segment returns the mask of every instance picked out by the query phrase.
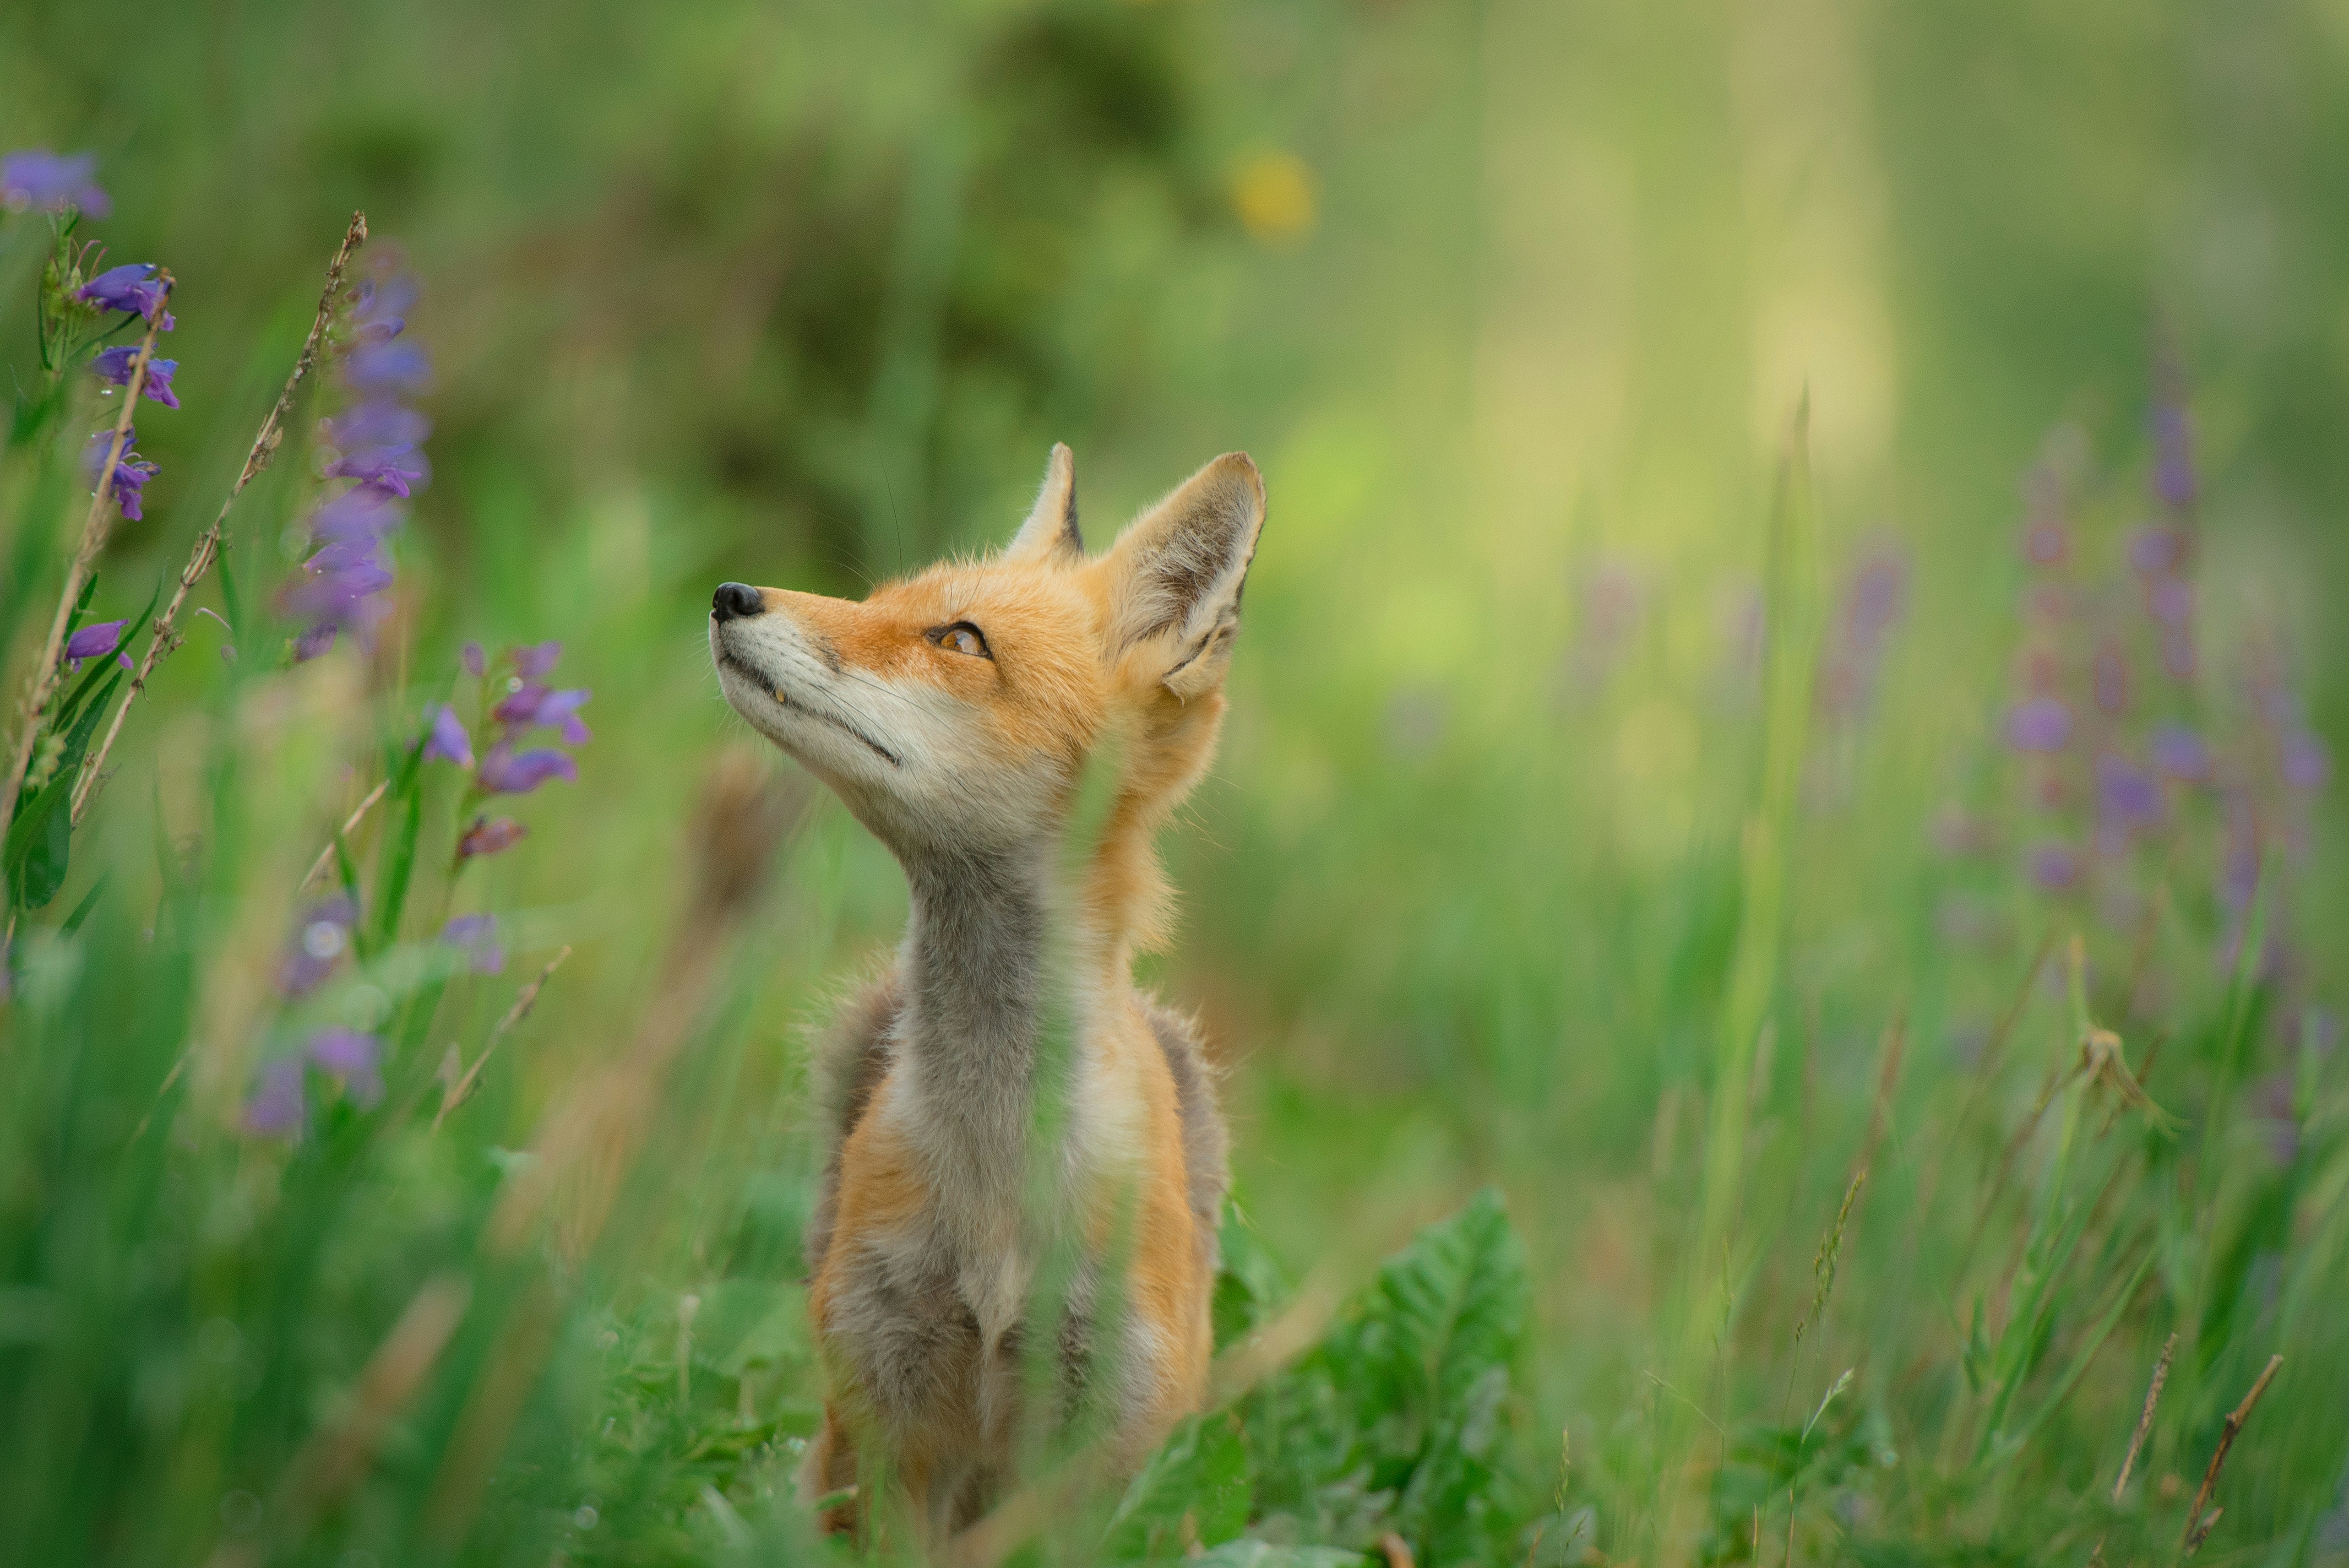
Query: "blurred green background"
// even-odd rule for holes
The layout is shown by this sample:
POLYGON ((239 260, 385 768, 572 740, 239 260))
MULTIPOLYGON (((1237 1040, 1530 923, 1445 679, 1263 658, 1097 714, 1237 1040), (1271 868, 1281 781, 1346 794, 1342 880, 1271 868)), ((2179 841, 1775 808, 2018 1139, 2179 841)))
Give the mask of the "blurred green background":
MULTIPOLYGON (((702 645, 710 589, 729 578, 855 595, 872 580, 1007 536, 1054 439, 1074 451, 1095 542, 1209 456, 1244 448, 1267 476, 1270 508, 1216 771, 1169 835, 1183 934, 1150 978, 1207 1019, 1236 1130, 1239 1202, 1268 1267, 1352 1286, 1381 1253, 1485 1182, 1524 1239, 1532 1322, 1511 1408, 1539 1545, 1685 1560, 1672 1502, 1685 1464, 1725 1521, 1727 1433, 1854 1368, 1884 1478, 1764 1559, 2085 1562, 2163 1338, 2184 1358, 2122 1523, 2168 1541, 2218 1431, 2271 1352, 2288 1361, 2233 1460, 2208 1553, 2337 1562, 2349 1550, 2340 790, 2279 785, 2275 747, 2339 734, 2349 490, 2349 8, 2115 1, 1952 6, 1161 0, 1090 5, 30 3, 0 13, 0 147, 94 148, 116 213, 88 232, 179 277, 178 387, 191 417, 140 419, 162 472, 106 565, 96 614, 129 615, 177 567, 274 394, 353 207, 422 279, 436 475, 399 546, 401 605, 383 658, 304 674, 259 717, 199 633, 134 717, 95 829, 120 872, 122 941, 153 905, 158 846, 208 833, 219 757, 243 748, 240 852, 295 876, 368 782, 367 723, 411 724, 465 640, 563 640, 566 680, 594 687, 577 787, 523 803, 533 836, 471 875, 463 906, 518 912, 508 982, 464 995, 430 1033, 473 1038, 561 944, 576 949, 485 1081, 463 1159, 528 1145, 542 1111, 656 1004, 686 826, 713 757, 750 743, 718 694, 702 645), (2174 1140, 2130 1113, 2068 1269, 2073 1289, 2015 1375, 2058 1398, 2023 1459, 1984 1466, 1978 1377, 2062 1179, 2042 1093, 2072 1059, 2064 944, 2086 940, 2092 1010, 2187 1130, 2174 1140), (2131 679, 2098 744, 2139 755, 2157 722, 2193 723, 2246 770, 2226 789, 2171 789, 2160 829, 2098 851, 2092 753, 2018 758, 2002 741, 2009 706, 2110 645, 2131 679), (1759 1035, 1726 1046, 1734 955, 1759 942, 1750 821, 1767 818, 1763 624, 1813 629, 1759 1035), (2134 529, 2174 523, 2194 538, 2198 663, 2162 673, 2127 558, 2134 529), (1751 1073, 1726 1237, 1703 1209, 1733 1061, 1751 1073), (2256 816, 2270 951, 2233 967, 2245 911, 2224 895, 2256 816), (2190 506, 2155 488, 2155 409, 2185 409, 2199 478, 2190 506), (1865 1161, 1868 1181, 1814 1338, 1815 1252, 1865 1161), (1773 503, 1806 397, 1813 503, 1773 503), (2063 516, 2064 558, 2034 568, 2028 475, 2063 516), (1811 518, 1769 589, 1773 506, 1811 518), (2089 869, 2034 880, 2059 841, 2089 869)), ((723 1238, 766 1180, 802 1202, 806 1037, 844 985, 894 940, 904 894, 887 857, 827 799, 798 829, 663 1113, 636 1249, 597 1298, 624 1317, 728 1264, 723 1238)), ((349 1343, 314 1372, 347 1378, 462 1225, 387 1176, 380 1275, 343 1281, 349 1343)), ((126 1502, 64 1413, 83 1373, 13 1383, 57 1466, 126 1502)), ((232 529, 241 572, 280 571, 289 480, 256 490, 232 529)), ((22 378, 36 242, 0 257, 0 345, 22 378)), ((155 1460, 178 1520, 267 1476, 155 1460)), ((67 1156, 23 1154, 17 1216, 53 1216, 67 1156)), ((283 886, 194 965, 280 940, 283 886)), ((278 1439, 220 1439, 221 1467, 264 1466, 278 1439)))

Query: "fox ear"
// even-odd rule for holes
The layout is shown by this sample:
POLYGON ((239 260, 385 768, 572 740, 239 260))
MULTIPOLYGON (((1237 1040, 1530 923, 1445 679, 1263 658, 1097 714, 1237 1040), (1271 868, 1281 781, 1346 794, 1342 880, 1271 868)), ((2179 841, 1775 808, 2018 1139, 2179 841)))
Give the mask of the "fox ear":
POLYGON ((1265 517, 1265 490, 1256 464, 1244 453, 1229 453, 1212 461, 1125 530, 1098 569, 1105 574, 1107 656, 1137 676, 1162 684, 1185 702, 1219 686, 1228 664, 1246 577, 1265 517))
POLYGON ((1079 526, 1078 507, 1071 449, 1065 444, 1057 443, 1050 449, 1045 476, 1032 511, 1006 549, 1005 559, 1058 557, 1070 562, 1081 558, 1085 551, 1079 526))

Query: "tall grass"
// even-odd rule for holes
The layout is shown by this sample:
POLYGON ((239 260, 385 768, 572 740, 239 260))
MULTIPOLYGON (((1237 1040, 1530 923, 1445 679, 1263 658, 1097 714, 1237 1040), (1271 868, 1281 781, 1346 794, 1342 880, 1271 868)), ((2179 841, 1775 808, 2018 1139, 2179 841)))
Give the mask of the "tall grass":
MULTIPOLYGON (((2251 28, 2219 72, 2192 17, 2000 11, 1972 30, 1804 9, 1769 38, 1694 12, 1666 39, 1536 7, 981 7, 957 17, 708 5, 660 18, 611 7, 522 48, 462 6, 367 22, 265 4, 198 24, 155 7, 129 53, 36 6, 0 21, 0 144, 102 142, 115 253, 171 264, 182 411, 138 405, 150 513, 114 526, 86 603, 67 576, 91 498, 73 459, 114 407, 82 372, 44 380, 30 324, 46 220, 0 217, 0 335, 18 391, 0 465, 0 624, 11 703, 40 670, 52 614, 126 621, 148 685, 79 813, 8 840, 12 924, 0 1033, 0 1513, 24 1562, 740 1563, 906 1555, 905 1532, 821 1541, 791 1479, 823 1394, 800 1279, 817 1152, 804 1042, 903 918, 895 869, 833 805, 724 720, 696 639, 709 585, 734 576, 832 590, 1007 530, 1048 440, 1072 436, 1101 525, 1210 450, 1249 446, 1272 487, 1221 769, 1171 839, 1185 934, 1151 981, 1210 1020, 1237 1131, 1214 1403, 1130 1479, 1054 1449, 967 1550, 975 1562, 2013 1563, 2336 1562, 2349 1553, 2349 1152, 2338 1026, 2338 788, 2297 750, 2333 724, 2332 374, 2259 328, 2261 302, 2325 321, 2321 135, 2177 126, 2150 84, 2171 70, 2224 106, 2323 56, 2251 28), (430 460, 374 642, 294 664, 283 600, 336 372, 304 382, 275 465, 238 480, 310 329, 319 267, 361 198, 427 284, 412 330, 437 353, 430 460), (2196 357, 2147 352, 2147 189, 2254 168, 2277 205, 2269 292, 2228 293, 2248 251, 2155 261, 2196 357), (509 649, 553 641, 591 702, 576 779, 493 800, 474 790, 509 649), (1749 346, 1788 319, 1818 327, 1809 424, 1749 346), (233 487, 221 553, 162 640, 150 630, 233 487), (2060 747, 2016 749, 2016 709, 2049 695, 2072 716, 2060 747), (473 772, 419 750, 442 705, 471 732, 473 772), (380 1086, 315 1041, 332 1029, 378 1037, 380 1086), (2158 774, 2167 728, 2201 737, 2210 769, 2158 774), (501 815, 530 830, 498 853, 458 855, 465 832, 501 815), (292 1060, 299 1115, 257 1115, 271 1064, 292 1060), (2147 521, 2191 541, 2190 560, 2133 565, 2147 521), (2190 588, 2191 659, 2165 644, 2171 583, 2190 588), (2107 754, 2157 777, 2153 810, 2097 770, 2107 754), (1901 353, 1868 377, 1869 288, 1901 353), (442 934, 492 915, 502 967, 442 934), (1786 307, 1790 254, 1835 284, 1786 307), (2127 690, 2099 706, 2108 644, 2127 690)), ((98 657, 26 728, 45 779, 85 782, 130 679, 98 657)))

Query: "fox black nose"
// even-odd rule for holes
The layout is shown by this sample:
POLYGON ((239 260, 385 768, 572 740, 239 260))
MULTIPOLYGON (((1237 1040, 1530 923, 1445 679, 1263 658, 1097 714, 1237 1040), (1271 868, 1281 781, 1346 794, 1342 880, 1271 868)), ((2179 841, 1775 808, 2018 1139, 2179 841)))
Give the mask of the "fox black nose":
POLYGON ((740 583, 729 582, 720 584, 714 593, 712 603, 712 617, 719 623, 760 615, 765 608, 763 598, 759 590, 740 583))

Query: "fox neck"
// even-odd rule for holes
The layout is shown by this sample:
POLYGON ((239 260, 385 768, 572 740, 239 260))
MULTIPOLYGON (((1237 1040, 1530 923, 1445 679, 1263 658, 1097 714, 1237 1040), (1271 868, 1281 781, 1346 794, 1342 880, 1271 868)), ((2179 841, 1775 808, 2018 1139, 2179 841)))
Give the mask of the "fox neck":
POLYGON ((902 962, 906 1010, 901 1036, 922 1112, 923 1143, 940 1190, 1015 1198, 1023 1187, 1037 1073, 1039 1027, 1053 983, 1046 963, 1052 899, 1050 851, 1039 847, 936 852, 905 858, 911 908, 902 962))

